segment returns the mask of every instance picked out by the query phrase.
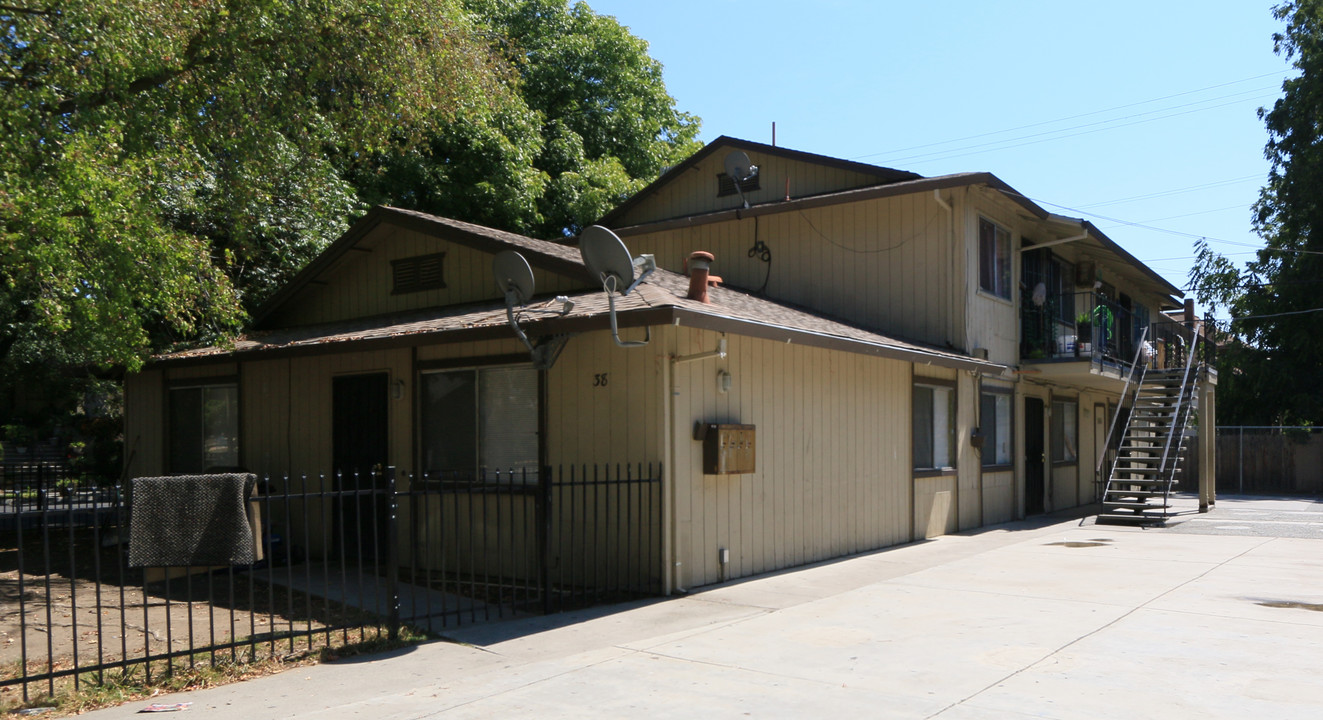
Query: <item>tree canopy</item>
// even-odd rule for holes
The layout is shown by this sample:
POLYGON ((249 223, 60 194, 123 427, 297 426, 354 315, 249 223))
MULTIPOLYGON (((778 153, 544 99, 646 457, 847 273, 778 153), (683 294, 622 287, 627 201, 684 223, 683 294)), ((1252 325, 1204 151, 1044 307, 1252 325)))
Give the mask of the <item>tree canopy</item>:
POLYGON ((1190 276, 1198 300, 1215 308, 1226 308, 1231 316, 1219 362, 1219 416, 1232 423, 1272 425, 1318 424, 1323 421, 1323 373, 1323 248, 1323 0, 1297 0, 1274 7, 1275 16, 1286 23, 1283 31, 1273 36, 1275 52, 1290 61, 1297 74, 1284 82, 1282 96, 1271 108, 1258 111, 1269 135, 1264 154, 1272 166, 1254 209, 1254 228, 1267 245, 1243 268, 1211 250, 1205 241, 1196 246, 1198 257, 1190 276))
POLYGON ((397 143, 419 138, 432 122, 500 97, 507 86, 501 63, 458 6, 435 0, 328 0, 292 3, 251 0, 196 2, 56 0, 0 7, 0 352, 6 365, 59 362, 137 365, 146 353, 177 340, 216 336, 236 327, 242 318, 239 290, 260 293, 305 261, 361 207, 354 189, 341 176, 360 156, 381 150, 388 133, 397 143))
POLYGON ((478 109, 447 120, 434 129, 428 142, 381 156, 376 167, 356 178, 366 198, 551 239, 574 234, 698 148, 699 119, 677 110, 663 83, 661 65, 648 55, 648 45, 611 17, 594 14, 587 4, 555 0, 464 0, 473 18, 498 44, 502 56, 518 74, 517 93, 501 106, 478 109))
POLYGON ((108 364, 136 368, 147 355, 177 343, 222 338, 240 326, 245 315, 375 202, 390 203, 546 237, 562 237, 603 213, 696 146, 697 120, 676 110, 645 43, 613 20, 567 0, 116 0, 7 0, 0 4, 0 371, 60 364, 108 364))

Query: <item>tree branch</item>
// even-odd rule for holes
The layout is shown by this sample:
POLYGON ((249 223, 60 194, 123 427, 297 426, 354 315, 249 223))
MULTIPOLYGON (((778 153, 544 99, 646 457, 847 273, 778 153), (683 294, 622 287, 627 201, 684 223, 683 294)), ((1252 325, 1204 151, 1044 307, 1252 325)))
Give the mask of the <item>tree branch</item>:
POLYGON ((69 97, 55 105, 51 110, 54 114, 63 115, 83 110, 90 110, 107 104, 120 97, 134 95, 162 85, 199 67, 216 61, 216 56, 201 56, 202 41, 206 32, 200 32, 190 38, 185 50, 183 61, 179 67, 167 69, 137 78, 122 89, 107 88, 84 96, 69 97))
POLYGON ((54 14, 53 10, 49 9, 42 10, 6 5, 0 5, 0 13, 19 13, 31 15, 43 15, 48 16, 54 14))

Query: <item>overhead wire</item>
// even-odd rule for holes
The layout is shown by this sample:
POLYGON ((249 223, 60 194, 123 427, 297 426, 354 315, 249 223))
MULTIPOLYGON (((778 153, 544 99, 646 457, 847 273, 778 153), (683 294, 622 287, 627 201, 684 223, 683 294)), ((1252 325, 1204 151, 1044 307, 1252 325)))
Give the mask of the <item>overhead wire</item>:
POLYGON ((950 144, 1058 123, 1144 105, 1224 87, 1269 77, 1280 77, 1282 73, 1277 71, 1181 92, 1150 99, 1050 120, 1027 124, 1001 130, 980 133, 950 140, 923 144, 857 156, 853 159, 861 159, 950 144))
MULTIPOLYGON (((1073 133, 1054 135, 1075 129, 1114 122, 1153 113, 1143 113, 1131 116, 1039 133, 998 141, 973 145, 946 151, 940 151, 899 158, 889 158, 883 161, 889 163, 903 162, 918 163, 927 163, 1016 148, 1039 143, 1070 138, 1140 124, 1216 109, 1243 102, 1245 98, 1217 105, 1111 125, 1105 127, 1073 133), (1038 138, 1043 135, 1053 135, 1052 137, 1038 138), (1024 142, 1014 142, 1018 140, 1027 140, 1024 142), (993 144, 997 147, 986 147, 993 144)), ((1255 100, 1273 97, 1277 94, 1274 93, 1247 99, 1255 100)), ((1165 108, 1154 112, 1161 112, 1176 108, 1165 108)))

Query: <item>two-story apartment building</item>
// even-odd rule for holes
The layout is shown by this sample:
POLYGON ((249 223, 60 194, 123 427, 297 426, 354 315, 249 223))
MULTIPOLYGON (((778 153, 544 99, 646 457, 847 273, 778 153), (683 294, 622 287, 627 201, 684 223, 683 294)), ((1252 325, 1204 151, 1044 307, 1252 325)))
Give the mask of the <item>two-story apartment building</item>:
MULTIPOLYGON (((659 267, 630 293, 609 299, 574 247, 393 208, 376 208, 276 295, 234 346, 199 348, 158 358, 126 381, 126 452, 130 477, 238 466, 275 477, 274 491, 332 491, 339 472, 394 465, 406 491, 444 473, 468 474, 469 500, 451 492, 428 523, 462 525, 467 544, 494 543, 473 558, 537 552, 538 562, 555 565, 590 555, 648 578, 649 587, 669 592, 1090 502, 1098 495, 1096 465, 1139 338, 1180 293, 1089 224, 1051 215, 988 173, 931 178, 721 137, 603 219, 636 255, 651 254, 659 267), (650 463, 664 468, 658 502, 635 506, 627 528, 609 497, 586 497, 565 542, 486 534, 485 504, 471 498, 484 473, 513 470, 542 487, 558 482, 545 467, 650 463), (515 251, 526 260, 537 289, 532 299, 509 310, 492 272, 495 257, 515 251), (743 150, 759 170, 736 186, 723 172, 724 152, 743 150), (686 263, 696 250, 714 253, 715 288, 686 263), (512 315, 529 341, 524 344, 509 323, 512 315), (655 529, 657 547, 641 539, 655 529)), ((310 538, 308 554, 335 552, 326 528, 290 534, 310 538)), ((537 522, 556 523, 561 511, 541 506, 537 522)), ((1180 350, 1157 341, 1154 352, 1165 361, 1180 350)))

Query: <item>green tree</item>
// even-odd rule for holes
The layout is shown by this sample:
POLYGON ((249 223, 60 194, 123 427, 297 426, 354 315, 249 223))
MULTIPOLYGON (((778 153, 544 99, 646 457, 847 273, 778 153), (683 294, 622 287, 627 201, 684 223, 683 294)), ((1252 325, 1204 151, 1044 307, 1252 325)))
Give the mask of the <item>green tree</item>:
POLYGON ((503 61, 455 0, 199 0, 191 3, 154 0, 10 0, 0 8, 0 369, 57 363, 139 365, 146 354, 177 341, 219 338, 240 324, 244 305, 257 302, 337 235, 361 206, 354 187, 344 179, 363 159, 385 150, 388 137, 397 149, 421 141, 435 125, 501 102, 510 84, 503 61))
POLYGON ((1319 424, 1323 419, 1323 296, 1319 292, 1323 284, 1323 1, 1299 0, 1274 7, 1275 18, 1285 22, 1284 31, 1273 35, 1275 52, 1290 61, 1297 74, 1283 82, 1283 95, 1271 108, 1258 111, 1269 133, 1264 153, 1272 168, 1254 209, 1254 228, 1267 244, 1243 269, 1209 249, 1204 241, 1196 246, 1198 257, 1190 275, 1197 299, 1215 308, 1224 307, 1232 315, 1219 361, 1219 419, 1242 424, 1319 424))
POLYGON ((382 156, 377 166, 355 178, 365 198, 554 239, 574 234, 698 148, 699 119, 677 110, 663 83, 661 65, 647 54, 648 45, 611 17, 595 14, 588 5, 560 0, 463 0, 477 23, 484 27, 517 72, 516 95, 501 107, 477 109, 440 126, 425 145, 416 145, 382 156))

